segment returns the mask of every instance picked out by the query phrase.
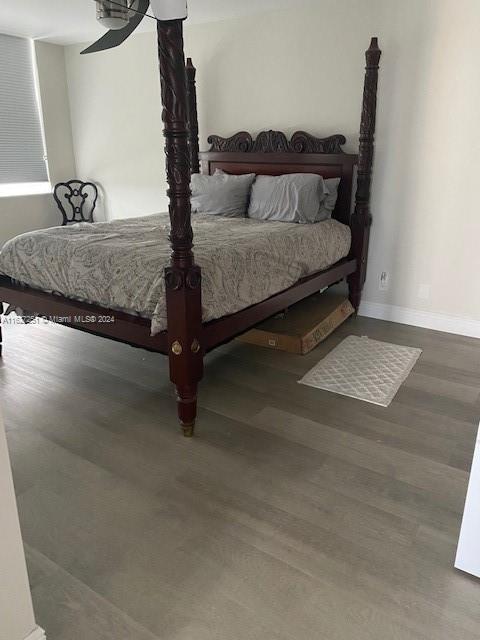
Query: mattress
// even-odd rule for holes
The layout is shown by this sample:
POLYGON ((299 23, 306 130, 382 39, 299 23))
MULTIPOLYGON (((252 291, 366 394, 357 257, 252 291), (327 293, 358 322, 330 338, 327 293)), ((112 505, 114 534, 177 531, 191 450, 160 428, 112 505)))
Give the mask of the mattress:
MULTIPOLYGON (((170 227, 167 213, 93 224, 84 223, 35 231, 21 235, 7 242, 0 253, 0 272, 22 283, 38 289, 124 311, 150 319, 152 336, 166 328, 166 313, 164 269, 169 263, 171 250, 168 239, 170 227)), ((350 228, 333 219, 310 225, 193 214, 195 262, 202 268, 202 292, 203 318, 205 322, 231 314, 265 299, 293 285, 301 278, 327 268, 348 255, 351 241, 350 228)))

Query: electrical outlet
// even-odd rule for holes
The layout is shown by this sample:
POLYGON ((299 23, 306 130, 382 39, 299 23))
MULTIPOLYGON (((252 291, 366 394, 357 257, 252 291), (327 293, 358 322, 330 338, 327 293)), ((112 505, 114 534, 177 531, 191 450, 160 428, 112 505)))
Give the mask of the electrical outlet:
POLYGON ((418 298, 424 300, 428 300, 430 296, 430 285, 428 284, 420 284, 418 288, 418 290, 417 294, 418 298))
POLYGON ((383 291, 387 291, 389 287, 389 276, 388 272, 384 271, 380 274, 379 286, 379 290, 383 291))

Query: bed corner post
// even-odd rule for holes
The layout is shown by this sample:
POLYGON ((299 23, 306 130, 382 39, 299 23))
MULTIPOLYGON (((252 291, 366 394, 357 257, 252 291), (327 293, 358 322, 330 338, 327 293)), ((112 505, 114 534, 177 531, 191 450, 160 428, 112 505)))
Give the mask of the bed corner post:
POLYGON ((189 143, 190 159, 191 173, 200 173, 199 156, 199 136, 198 115, 197 106, 196 83, 196 69, 193 64, 191 58, 187 58, 186 70, 187 76, 187 89, 188 111, 189 133, 189 143))
POLYGON ((357 270, 348 279, 350 300, 357 313, 360 305, 362 291, 366 277, 370 229, 372 218, 370 211, 370 200, 376 120, 378 73, 381 51, 378 47, 378 38, 372 37, 369 49, 366 52, 366 65, 360 133, 357 184, 355 207, 351 220, 352 242, 352 254, 357 260, 357 270))
POLYGON ((196 416, 197 386, 203 375, 203 348, 201 294, 201 270, 194 263, 193 251, 193 233, 191 225, 190 176, 190 163, 188 138, 187 84, 183 44, 183 25, 181 20, 157 21, 159 62, 160 68, 166 160, 170 217, 171 225, 170 240, 172 248, 171 264, 165 271, 168 346, 169 350, 170 378, 176 387, 178 403, 178 416, 185 436, 189 437, 193 435, 196 416))

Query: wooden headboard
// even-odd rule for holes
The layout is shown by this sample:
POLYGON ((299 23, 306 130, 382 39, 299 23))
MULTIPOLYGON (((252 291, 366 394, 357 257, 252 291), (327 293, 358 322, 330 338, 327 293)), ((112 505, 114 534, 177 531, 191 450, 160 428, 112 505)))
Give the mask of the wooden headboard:
POLYGON ((345 141, 345 137, 339 134, 321 139, 304 132, 296 132, 289 140, 284 133, 276 131, 266 131, 259 134, 255 140, 248 132, 240 132, 229 138, 225 138, 215 135, 209 137, 208 141, 211 145, 210 151, 199 154, 202 173, 212 175, 218 168, 230 174, 255 173, 261 175, 280 175, 290 173, 311 173, 321 175, 325 178, 341 177, 339 194, 333 217, 345 224, 350 224, 352 209, 352 193, 355 170, 358 160, 358 155, 344 153, 341 148, 345 141))

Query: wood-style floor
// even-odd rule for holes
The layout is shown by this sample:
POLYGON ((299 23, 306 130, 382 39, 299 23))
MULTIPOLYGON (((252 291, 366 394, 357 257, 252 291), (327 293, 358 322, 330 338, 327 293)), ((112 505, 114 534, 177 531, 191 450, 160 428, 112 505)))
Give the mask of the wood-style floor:
POLYGON ((480 582, 452 568, 480 410, 480 341, 362 318, 349 321, 314 352, 304 357, 233 343, 209 356, 200 395, 198 437, 190 441, 179 436, 165 358, 56 326, 6 326, 3 363, 0 368, 3 405, 36 613, 50 640, 471 640, 480 638, 480 582), (410 376, 388 409, 296 384, 298 379, 341 339, 350 332, 425 350, 410 376))

